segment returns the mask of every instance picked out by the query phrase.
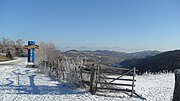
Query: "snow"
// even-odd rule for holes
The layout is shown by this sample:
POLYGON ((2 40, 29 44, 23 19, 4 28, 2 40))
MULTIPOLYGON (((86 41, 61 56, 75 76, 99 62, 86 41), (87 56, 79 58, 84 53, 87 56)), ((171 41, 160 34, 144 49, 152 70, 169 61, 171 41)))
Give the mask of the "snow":
POLYGON ((14 60, 6 61, 0 62, 0 65, 12 64, 10 65, 15 64, 26 64, 26 60, 28 60, 24 57, 15 57, 14 60))
MULTIPOLYGON (((12 66, 12 64, 0 65, 0 101, 86 101, 138 101, 142 101, 144 100, 135 96, 133 97, 129 97, 128 95, 120 93, 121 92, 113 92, 103 96, 97 95, 91 95, 87 90, 83 89, 77 88, 71 84, 65 83, 58 79, 49 77, 47 75, 41 74, 37 72, 37 69, 33 68, 26 68, 25 64, 25 59, 21 58, 20 61, 16 62, 16 66, 14 61, 12 66)), ((164 73, 159 74, 155 74, 157 75, 149 74, 145 74, 141 76, 137 76, 136 78, 137 82, 135 84, 135 89, 138 94, 147 99, 147 101, 171 101, 172 99, 173 92, 174 86, 174 74, 172 73, 164 73)))
POLYGON ((166 74, 160 73, 162 74, 153 75, 149 75, 137 76, 137 80, 136 85, 137 85, 136 90, 137 93, 142 95, 144 97, 148 99, 148 101, 172 101, 172 99, 174 88, 174 84, 175 80, 174 75, 173 73, 164 73, 166 74))

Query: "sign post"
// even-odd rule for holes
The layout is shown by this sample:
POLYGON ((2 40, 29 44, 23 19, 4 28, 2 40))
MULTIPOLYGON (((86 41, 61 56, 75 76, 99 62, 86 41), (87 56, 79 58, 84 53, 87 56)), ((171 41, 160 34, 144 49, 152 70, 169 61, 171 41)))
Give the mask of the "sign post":
POLYGON ((40 47, 37 45, 35 45, 35 41, 28 41, 28 45, 25 45, 24 48, 28 50, 28 62, 27 66, 32 66, 33 67, 34 66, 35 58, 35 49, 38 49, 40 47))

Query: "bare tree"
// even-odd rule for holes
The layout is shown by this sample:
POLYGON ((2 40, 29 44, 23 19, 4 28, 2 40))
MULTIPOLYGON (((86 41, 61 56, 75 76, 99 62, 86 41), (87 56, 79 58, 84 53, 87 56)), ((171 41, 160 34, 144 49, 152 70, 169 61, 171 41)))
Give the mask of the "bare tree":
POLYGON ((15 52, 14 52, 16 56, 26 56, 27 54, 25 51, 25 49, 23 49, 23 42, 24 44, 23 39, 17 39, 14 46, 15 50, 15 52))
POLYGON ((23 42, 24 44, 23 39, 17 39, 16 41, 10 40, 12 39, 4 38, 4 37, 0 39, 0 52, 3 53, 8 53, 10 51, 11 52, 13 56, 26 56, 26 54, 27 54, 23 48, 23 42))
POLYGON ((61 54, 59 50, 58 51, 53 43, 49 43, 41 42, 39 44, 39 48, 36 53, 37 59, 36 60, 36 64, 37 64, 43 61, 48 61, 52 62, 56 60, 58 60, 58 58, 61 54))
POLYGON ((11 51, 13 54, 15 51, 15 47, 14 49, 15 42, 14 41, 7 38, 2 38, 1 44, 2 52, 4 53, 8 53, 6 52, 11 51))

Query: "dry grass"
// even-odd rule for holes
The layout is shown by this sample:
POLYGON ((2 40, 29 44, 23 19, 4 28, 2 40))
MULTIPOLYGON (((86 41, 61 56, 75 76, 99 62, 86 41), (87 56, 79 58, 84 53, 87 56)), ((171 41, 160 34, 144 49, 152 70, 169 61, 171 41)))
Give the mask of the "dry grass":
POLYGON ((3 55, 0 55, 0 62, 5 61, 12 60, 3 55))

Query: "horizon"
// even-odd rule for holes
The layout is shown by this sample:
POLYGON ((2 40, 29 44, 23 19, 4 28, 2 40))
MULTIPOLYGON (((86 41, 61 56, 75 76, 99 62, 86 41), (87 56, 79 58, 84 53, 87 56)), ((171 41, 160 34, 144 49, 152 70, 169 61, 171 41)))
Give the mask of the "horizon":
POLYGON ((175 50, 180 49, 179 42, 180 44, 179 36, 180 38, 180 1, 176 0, 172 1, 164 0, 148 0, 124 1, 116 0, 112 1, 106 0, 96 0, 86 1, 82 0, 74 1, 73 0, 65 1, 54 0, 49 2, 48 0, 26 0, 28 1, 20 0, 9 1, 7 0, 0 0, 0 37, 5 37, 14 40, 22 38, 26 45, 26 41, 31 40, 35 40, 37 44, 42 41, 47 42, 51 42, 55 44, 57 48, 62 51, 73 50, 71 49, 80 50, 109 50, 130 53, 149 50, 166 51, 175 50))
POLYGON ((159 50, 143 50, 130 52, 120 51, 116 50, 104 49, 96 49, 92 50, 88 49, 86 50, 72 49, 66 50, 62 50, 58 49, 62 52, 73 51, 83 51, 81 52, 86 51, 110 51, 114 52, 127 53, 133 53, 144 52, 153 51, 157 51, 161 53, 166 52, 178 50, 180 50, 180 49, 174 49, 161 51, 159 50))

